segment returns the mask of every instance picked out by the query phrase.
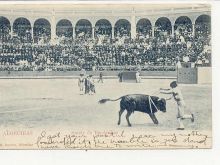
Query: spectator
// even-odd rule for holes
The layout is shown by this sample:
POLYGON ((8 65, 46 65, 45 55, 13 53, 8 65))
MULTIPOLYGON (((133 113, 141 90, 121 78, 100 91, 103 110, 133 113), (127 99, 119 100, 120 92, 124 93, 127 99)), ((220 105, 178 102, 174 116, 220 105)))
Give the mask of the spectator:
POLYGON ((183 27, 173 36, 169 35, 169 33, 161 33, 155 37, 150 37, 150 31, 143 31, 143 36, 140 31, 140 36, 135 39, 131 39, 129 30, 125 27, 116 28, 116 39, 110 39, 110 31, 103 31, 102 29, 98 29, 96 39, 90 39, 90 32, 83 32, 82 36, 80 32, 75 39, 69 37, 61 36, 55 46, 48 42, 50 37, 45 29, 37 34, 38 40, 38 44, 35 44, 28 38, 30 31, 26 31, 24 36, 14 35, 12 36, 6 31, 0 31, 0 58, 1 70, 12 70, 35 71, 51 71, 88 70, 102 70, 106 69, 113 70, 120 70, 124 69, 133 70, 137 70, 137 67, 147 70, 154 70, 170 68, 175 70, 176 61, 175 58, 179 55, 179 62, 185 62, 196 63, 197 66, 211 66, 211 39, 208 27, 207 26, 197 25, 198 34, 194 37, 192 36, 190 26, 184 25, 187 27, 183 27))

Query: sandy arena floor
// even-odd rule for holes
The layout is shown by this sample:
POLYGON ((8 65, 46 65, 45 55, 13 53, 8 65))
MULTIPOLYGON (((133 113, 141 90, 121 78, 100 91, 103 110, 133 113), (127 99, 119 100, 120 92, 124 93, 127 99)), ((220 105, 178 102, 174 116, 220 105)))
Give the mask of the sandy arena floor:
MULTIPOLYGON (((97 94, 93 95, 80 95, 76 79, 2 79, 0 82, 0 128, 7 128, 12 127, 28 129, 31 128, 50 128, 54 129, 59 128, 86 129, 125 129, 145 131, 152 130, 156 131, 167 130, 175 130, 178 125, 176 118, 177 111, 175 102, 172 100, 167 102, 167 113, 158 112, 156 115, 160 123, 158 126, 154 125, 148 115, 138 112, 131 115, 130 120, 133 127, 129 128, 127 125, 125 118, 125 112, 122 116, 122 122, 120 126, 117 125, 119 106, 119 101, 115 102, 111 102, 101 105, 97 102, 102 98, 117 98, 123 95, 136 93, 149 94, 154 94, 158 96, 168 98, 169 96, 156 93, 162 87, 167 88, 172 80, 160 79, 144 79, 142 83, 119 83, 117 79, 104 80, 104 84, 96 83, 96 88, 97 94)), ((211 85, 181 85, 182 92, 187 105, 195 115, 195 122, 191 124, 191 121, 184 121, 185 126, 187 129, 200 130, 211 130, 211 85)))

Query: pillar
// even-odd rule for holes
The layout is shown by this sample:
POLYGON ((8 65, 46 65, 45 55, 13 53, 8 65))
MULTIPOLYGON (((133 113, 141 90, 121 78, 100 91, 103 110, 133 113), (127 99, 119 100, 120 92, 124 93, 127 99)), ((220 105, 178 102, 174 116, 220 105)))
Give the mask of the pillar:
POLYGON ((114 27, 112 27, 112 39, 114 39, 114 27))
MULTIPOLYGON (((132 39, 136 38, 136 23, 135 16, 136 15, 132 15, 131 20, 131 37, 132 39)), ((134 12, 132 13, 134 14, 134 12)))
POLYGON ((192 35, 195 36, 195 24, 192 24, 192 35))
POLYGON ((95 35, 95 27, 92 27, 92 39, 94 39, 95 35))
POLYGON ((73 34, 72 35, 73 39, 76 38, 75 29, 75 27, 71 27, 73 28, 73 34))
POLYGON ((34 40, 34 29, 33 31, 34 27, 32 25, 31 27, 31 35, 33 42, 34 40))
POLYGON ((56 22, 55 17, 55 13, 53 10, 51 20, 51 43, 54 44, 55 43, 56 33, 56 22))
POLYGON ((13 25, 12 23, 10 29, 11 27, 10 31, 11 29, 10 34, 12 37, 13 33, 13 25))
POLYGON ((172 28, 171 36, 173 37, 175 32, 174 25, 175 24, 171 24, 172 28))
POLYGON ((152 26, 152 37, 154 37, 155 26, 152 26))
POLYGON ((9 35, 11 35, 12 37, 13 29, 13 25, 14 19, 9 19, 10 25, 10 30, 9 35))
POLYGON ((9 18, 10 26, 10 33, 9 33, 11 36, 12 38, 13 32, 14 34, 13 27, 14 23, 16 19, 17 18, 13 16, 12 18, 9 18))
POLYGON ((155 35, 155 29, 156 25, 155 25, 157 18, 155 17, 156 18, 151 18, 150 20, 152 28, 152 37, 156 36, 155 35))

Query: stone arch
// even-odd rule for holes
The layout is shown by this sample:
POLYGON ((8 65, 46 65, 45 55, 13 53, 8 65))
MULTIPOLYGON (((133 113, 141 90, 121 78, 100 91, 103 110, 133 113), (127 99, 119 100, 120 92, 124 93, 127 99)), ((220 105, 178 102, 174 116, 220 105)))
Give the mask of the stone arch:
POLYGON ((205 14, 198 16, 195 22, 195 35, 197 36, 202 35, 206 36, 211 34, 211 17, 208 15, 205 14))
POLYGON ((190 18, 186 16, 181 16, 177 18, 174 25, 174 29, 177 34, 179 34, 192 33, 193 29, 192 30, 193 26, 192 28, 192 22, 190 18))
POLYGON ((92 37, 92 25, 90 21, 86 19, 81 19, 76 23, 75 30, 76 36, 79 37, 83 36, 86 37, 92 37))
POLYGON ((118 20, 115 24, 115 28, 114 26, 115 30, 114 33, 115 37, 118 36, 120 37, 125 36, 129 36, 130 38, 131 34, 131 23, 126 19, 122 19, 118 20))
POLYGON ((32 40, 31 28, 31 24, 29 20, 28 19, 23 17, 20 17, 16 19, 13 24, 13 31, 17 36, 21 37, 21 40, 28 41, 32 40))
POLYGON ((48 20, 44 18, 39 18, 41 19, 37 19, 34 23, 33 31, 34 35, 34 41, 37 42, 44 40, 42 41, 46 42, 49 42, 51 38, 51 25, 49 21, 48 20))
POLYGON ((112 26, 110 22, 106 19, 101 19, 97 21, 95 25, 95 37, 100 34, 107 35, 107 36, 111 36, 112 34, 112 26))
POLYGON ((155 23, 155 30, 154 32, 155 36, 162 35, 166 35, 166 34, 170 35, 172 32, 172 28, 171 21, 166 17, 160 17, 160 19, 159 17, 155 23))
POLYGON ((136 29, 137 34, 141 35, 140 34, 145 36, 147 35, 151 36, 152 34, 152 25, 149 19, 143 18, 141 19, 137 22, 136 29))
POLYGON ((11 27, 9 19, 5 18, 7 17, 0 16, 0 40, 5 41, 6 41, 10 33, 11 29, 11 27))
POLYGON ((56 26, 56 35, 59 37, 63 36, 68 37, 72 37, 73 35, 73 28, 72 24, 69 20, 65 19, 63 19, 59 21, 56 26))

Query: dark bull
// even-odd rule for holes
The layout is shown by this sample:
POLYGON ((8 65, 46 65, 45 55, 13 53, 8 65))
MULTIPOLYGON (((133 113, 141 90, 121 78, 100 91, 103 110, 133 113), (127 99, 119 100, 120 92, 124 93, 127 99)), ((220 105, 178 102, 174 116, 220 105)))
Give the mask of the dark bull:
POLYGON ((126 119, 129 127, 131 124, 129 120, 130 115, 135 111, 139 111, 148 114, 152 120, 154 124, 158 124, 159 123, 155 115, 155 113, 159 110, 163 112, 166 112, 166 101, 165 99, 154 96, 145 95, 141 94, 134 94, 130 95, 126 95, 114 100, 110 99, 102 99, 98 102, 101 104, 103 104, 107 102, 108 101, 116 101, 121 99, 120 103, 120 107, 118 125, 120 125, 121 121, 121 116, 124 111, 127 110, 126 119))

